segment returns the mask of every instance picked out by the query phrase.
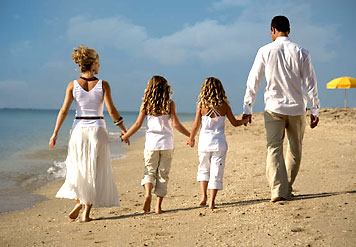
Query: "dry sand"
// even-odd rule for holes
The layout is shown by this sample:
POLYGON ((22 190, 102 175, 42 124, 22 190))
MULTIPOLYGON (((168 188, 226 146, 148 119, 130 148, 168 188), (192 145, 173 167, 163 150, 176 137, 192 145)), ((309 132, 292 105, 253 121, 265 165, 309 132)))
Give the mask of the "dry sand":
MULTIPOLYGON (((138 140, 128 148, 127 158, 114 162, 113 167, 121 201, 121 207, 93 209, 92 216, 95 220, 88 223, 80 223, 69 220, 67 216, 74 204, 74 200, 58 199, 53 197, 63 182, 52 184, 38 192, 49 198, 30 209, 0 215, 0 246, 356 246, 356 108, 321 109, 319 126, 312 130, 307 126, 305 135, 302 165, 294 187, 296 196, 294 200, 282 202, 271 205, 269 201, 269 189, 265 175, 265 133, 262 113, 254 114, 252 126, 234 128, 227 122, 226 134, 229 147, 225 171, 224 189, 217 194, 217 209, 212 211, 207 208, 198 207, 200 192, 196 177, 198 159, 196 147, 192 149, 185 145, 186 137, 175 132, 175 141, 176 147, 170 175, 169 192, 163 203, 164 214, 142 213, 143 191, 140 182, 143 172, 143 140, 138 140)), ((187 128, 191 128, 191 123, 186 123, 187 128)))

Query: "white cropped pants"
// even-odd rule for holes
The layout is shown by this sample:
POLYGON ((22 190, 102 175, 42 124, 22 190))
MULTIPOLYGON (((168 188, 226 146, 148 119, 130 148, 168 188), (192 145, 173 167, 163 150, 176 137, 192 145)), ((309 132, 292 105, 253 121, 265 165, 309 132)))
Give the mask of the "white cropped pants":
POLYGON ((199 159, 200 163, 199 164, 197 177, 197 181, 208 181, 208 189, 215 189, 222 190, 223 188, 223 177, 225 164, 226 154, 226 150, 222 151, 210 152, 199 152, 199 159))

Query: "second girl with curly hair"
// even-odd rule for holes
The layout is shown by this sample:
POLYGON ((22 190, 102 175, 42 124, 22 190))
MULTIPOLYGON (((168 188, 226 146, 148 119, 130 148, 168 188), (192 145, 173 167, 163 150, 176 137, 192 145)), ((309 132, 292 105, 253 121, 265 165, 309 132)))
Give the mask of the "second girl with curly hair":
POLYGON ((207 201, 207 189, 211 190, 210 191, 209 209, 215 209, 215 198, 217 194, 217 191, 223 189, 223 183, 222 183, 227 149, 227 145, 224 131, 225 129, 225 115, 233 126, 239 126, 243 124, 247 124, 248 119, 237 120, 234 116, 230 107, 222 84, 220 80, 213 77, 208 77, 204 82, 201 88, 201 91, 198 97, 198 103, 195 120, 193 124, 188 144, 193 147, 195 143, 195 137, 200 127, 201 127, 198 146, 199 158, 200 163, 198 169, 197 181, 200 182, 202 197, 201 196, 200 206, 205 206, 207 201))
POLYGON ((144 95, 138 118, 134 124, 122 138, 125 142, 133 134, 140 129, 145 118, 147 119, 147 125, 145 147, 144 153, 145 167, 144 176, 141 183, 144 187, 145 191, 145 197, 143 205, 143 210, 149 213, 151 203, 152 189, 157 196, 155 211, 158 214, 162 213, 161 205, 164 197, 167 193, 167 186, 169 178, 169 173, 171 165, 174 145, 173 140, 173 130, 172 125, 181 133, 189 137, 190 133, 180 122, 178 118, 174 101, 170 99, 171 89, 166 79, 162 76, 154 75, 148 82, 144 95))

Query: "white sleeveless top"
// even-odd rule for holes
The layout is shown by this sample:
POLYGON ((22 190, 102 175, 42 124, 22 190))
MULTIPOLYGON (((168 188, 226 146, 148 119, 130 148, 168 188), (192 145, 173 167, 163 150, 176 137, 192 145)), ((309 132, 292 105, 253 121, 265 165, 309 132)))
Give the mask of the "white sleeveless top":
MULTIPOLYGON (((99 80, 95 86, 89 91, 84 90, 76 80, 74 80, 73 91, 73 95, 76 106, 76 112, 75 116, 78 117, 103 116, 104 102, 102 80, 99 80)), ((79 126, 89 126, 102 127, 106 127, 105 120, 103 119, 74 119, 72 127, 79 126)))
POLYGON ((207 152, 224 151, 228 149, 224 131, 225 129, 225 116, 221 116, 216 110, 210 109, 206 115, 202 116, 201 127, 199 138, 198 151, 203 152, 207 152), (214 113, 215 117, 213 119, 210 115, 214 113))
POLYGON ((149 150, 153 151, 160 150, 168 150, 174 148, 173 133, 172 123, 170 115, 155 116, 151 115, 146 115, 147 124, 146 137, 145 146, 145 150, 149 150))

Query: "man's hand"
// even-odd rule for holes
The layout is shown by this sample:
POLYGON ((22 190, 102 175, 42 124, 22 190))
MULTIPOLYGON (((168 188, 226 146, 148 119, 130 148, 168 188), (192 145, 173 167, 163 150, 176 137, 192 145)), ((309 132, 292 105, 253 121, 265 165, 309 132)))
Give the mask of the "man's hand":
POLYGON ((310 117, 311 123, 310 121, 310 126, 312 129, 316 127, 317 126, 319 121, 319 117, 315 116, 311 114, 310 117))
MULTIPOLYGON (((242 119, 244 119, 248 118, 249 121, 248 121, 251 125, 252 119, 252 115, 250 114, 243 114, 242 117, 242 119)), ((244 126, 247 126, 247 123, 245 123, 244 126)))

